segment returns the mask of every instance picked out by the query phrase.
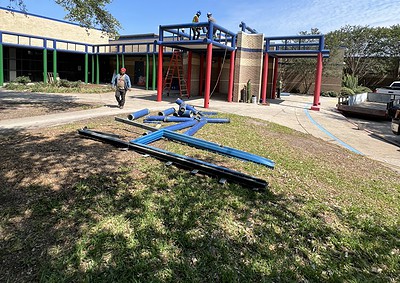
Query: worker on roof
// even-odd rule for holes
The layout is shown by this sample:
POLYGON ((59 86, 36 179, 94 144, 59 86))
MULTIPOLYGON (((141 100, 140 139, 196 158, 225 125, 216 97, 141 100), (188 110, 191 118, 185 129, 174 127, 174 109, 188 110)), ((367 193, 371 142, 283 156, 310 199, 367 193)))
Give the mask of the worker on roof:
MULTIPOLYGON (((200 32, 201 28, 199 27, 192 27, 193 35, 193 40, 198 39, 199 39, 200 36, 200 32)), ((197 11, 193 18, 192 23, 197 23, 199 22, 199 18, 201 15, 201 11, 197 11)))
MULTIPOLYGON (((216 22, 216 21, 213 17, 211 12, 208 12, 207 15, 208 20, 209 24, 211 21, 214 25, 216 22)), ((213 38, 215 38, 215 34, 217 30, 214 26, 213 31, 213 38)), ((207 39, 208 37, 208 30, 207 32, 207 39)))

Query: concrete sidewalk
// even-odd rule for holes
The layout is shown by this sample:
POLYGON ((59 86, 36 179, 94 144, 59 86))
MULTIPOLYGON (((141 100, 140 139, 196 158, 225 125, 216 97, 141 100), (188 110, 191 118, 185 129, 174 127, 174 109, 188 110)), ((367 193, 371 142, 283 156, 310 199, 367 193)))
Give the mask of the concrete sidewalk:
MULTIPOLYGON (((348 119, 336 111, 337 98, 321 97, 321 111, 308 110, 313 101, 313 96, 295 95, 281 96, 282 99, 270 100, 270 106, 242 103, 229 103, 216 97, 211 97, 210 106, 206 111, 216 111, 252 117, 276 123, 341 146, 349 150, 382 162, 386 165, 400 172, 400 136, 393 135, 390 130, 390 122, 364 121, 357 119, 348 119), (358 123, 363 123, 364 130, 359 130, 358 123)), ((62 99, 67 96, 69 100, 80 103, 100 103, 102 107, 94 109, 60 113, 34 117, 22 118, 0 121, 0 131, 9 130, 18 130, 45 127, 64 124, 85 119, 109 115, 124 117, 128 114, 141 109, 147 108, 151 111, 157 111, 178 106, 175 102, 177 96, 163 97, 164 102, 156 102, 156 91, 148 91, 140 89, 135 89, 128 93, 124 109, 117 108, 114 93, 98 94, 51 94, 52 99, 62 99)), ((199 110, 203 110, 204 100, 195 96, 188 102, 199 110)), ((0 91, 0 101, 11 95, 6 92, 0 91)), ((30 94, 28 99, 35 99, 35 94, 30 94)))

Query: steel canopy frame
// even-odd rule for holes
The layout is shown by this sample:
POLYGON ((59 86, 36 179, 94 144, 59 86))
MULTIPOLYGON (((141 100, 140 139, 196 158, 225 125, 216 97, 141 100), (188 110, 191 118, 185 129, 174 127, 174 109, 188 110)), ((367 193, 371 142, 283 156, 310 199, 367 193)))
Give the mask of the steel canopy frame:
POLYGON ((178 167, 191 170, 194 173, 199 173, 220 178, 220 182, 223 183, 227 180, 253 189, 261 190, 265 190, 269 184, 264 180, 232 170, 228 168, 219 166, 206 162, 177 154, 163 150, 143 144, 128 142, 122 140, 115 137, 86 129, 82 129, 77 131, 79 134, 112 144, 119 147, 130 149, 142 154, 146 154, 163 161, 170 162, 178 167))
MULTIPOLYGON (((159 66, 157 86, 157 100, 158 102, 162 101, 162 72, 163 66, 163 46, 185 50, 190 50, 191 53, 194 50, 203 50, 204 44, 207 47, 205 83, 204 100, 204 109, 209 107, 211 76, 212 55, 213 49, 219 49, 231 52, 231 60, 234 60, 235 56, 234 57, 236 46, 236 33, 234 33, 213 22, 200 22, 198 23, 193 23, 170 25, 159 25, 159 39, 157 43, 160 46, 159 51, 158 64, 159 66), (192 28, 205 28, 209 31, 216 30, 217 37, 214 39, 214 33, 209 32, 206 38, 203 39, 191 40, 192 36, 192 28), (173 34, 166 40, 164 40, 164 33, 173 34), (188 29, 189 33, 184 32, 188 29)), ((229 77, 228 96, 227 101, 231 101, 233 86, 233 75, 229 77)), ((232 63, 229 68, 233 68, 232 63)), ((232 70, 229 74, 233 74, 232 70)))
MULTIPOLYGON (((318 35, 308 35, 286 36, 266 37, 265 39, 264 62, 262 96, 262 102, 265 103, 266 101, 267 76, 268 72, 268 56, 275 57, 275 60, 279 58, 317 58, 316 74, 313 105, 311 106, 311 110, 320 110, 319 103, 322 77, 323 59, 329 57, 329 50, 324 49, 324 35, 320 34, 318 35)), ((274 71, 273 84, 276 87, 277 75, 276 69, 278 65, 276 61, 274 71)), ((272 93, 275 93, 275 89, 273 86, 272 93)))
POLYGON ((149 134, 130 141, 131 143, 140 144, 149 144, 158 140, 162 138, 166 138, 170 140, 177 141, 187 144, 189 146, 209 151, 227 156, 232 157, 246 161, 248 161, 262 165, 272 169, 275 167, 275 163, 272 160, 259 156, 246 152, 234 148, 226 147, 221 145, 187 135, 174 132, 170 130, 161 129, 149 134))

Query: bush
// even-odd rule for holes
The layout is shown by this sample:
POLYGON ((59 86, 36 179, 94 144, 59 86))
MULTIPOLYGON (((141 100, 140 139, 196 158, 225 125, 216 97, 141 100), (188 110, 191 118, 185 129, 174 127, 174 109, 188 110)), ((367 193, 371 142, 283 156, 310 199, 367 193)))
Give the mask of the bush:
POLYGON ((334 91, 325 91, 327 92, 323 92, 322 91, 321 96, 328 97, 338 97, 339 95, 340 94, 334 91))
POLYGON ((80 80, 75 82, 71 82, 65 79, 61 79, 58 83, 59 88, 60 87, 73 88, 79 88, 82 83, 80 80))
POLYGON ((348 96, 353 95, 356 93, 353 90, 347 87, 342 87, 340 93, 341 96, 348 96))
POLYGON ((29 86, 26 86, 28 85, 12 82, 8 83, 4 88, 10 90, 16 90, 21 91, 30 89, 29 88, 29 86))
POLYGON ((353 90, 357 88, 358 86, 358 78, 352 75, 346 74, 345 74, 342 80, 342 86, 353 90))
POLYGON ((364 86, 358 86, 358 87, 354 89, 355 94, 368 92, 372 92, 373 91, 369 88, 364 86))
POLYGON ((19 76, 21 77, 17 77, 13 82, 25 85, 31 82, 30 78, 26 76, 19 76))

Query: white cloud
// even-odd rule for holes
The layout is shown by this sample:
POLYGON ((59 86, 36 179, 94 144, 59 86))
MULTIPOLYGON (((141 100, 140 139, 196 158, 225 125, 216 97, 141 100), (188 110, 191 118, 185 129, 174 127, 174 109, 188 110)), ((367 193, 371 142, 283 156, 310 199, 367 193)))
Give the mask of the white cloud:
POLYGON ((268 36, 277 35, 292 35, 296 34, 300 31, 309 31, 313 28, 317 28, 324 33, 338 29, 346 25, 388 26, 400 23, 400 1, 378 0, 363 0, 359 1, 339 0, 321 0, 305 1, 301 0, 293 1, 265 1, 255 0, 250 4, 241 2, 233 5, 229 8, 230 10, 229 19, 224 19, 224 25, 226 22, 227 27, 236 25, 242 20, 252 27, 268 36))

